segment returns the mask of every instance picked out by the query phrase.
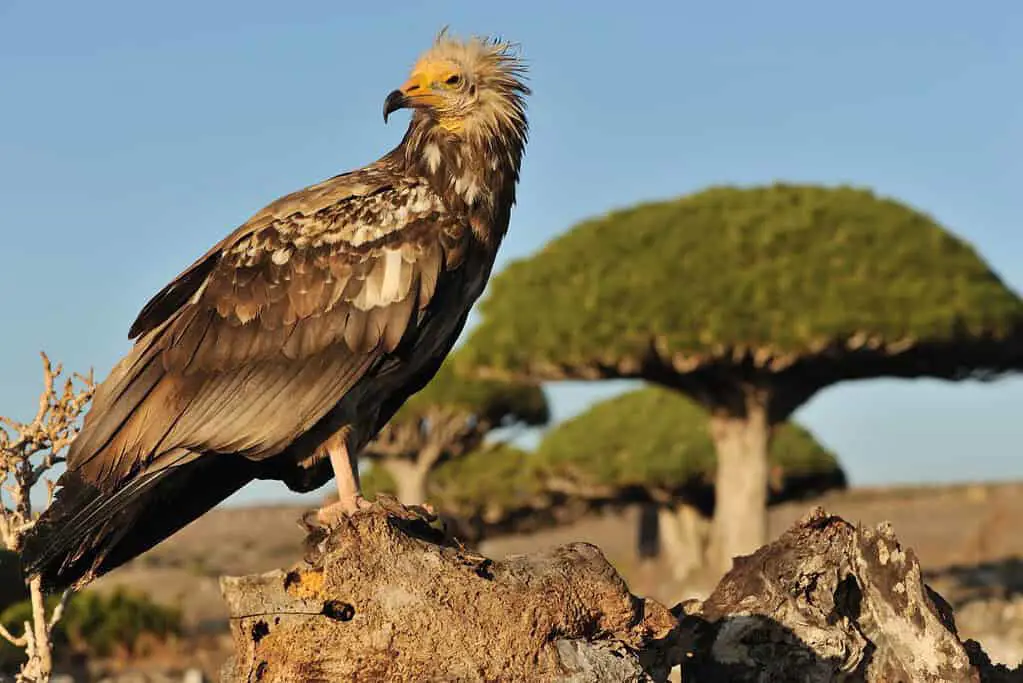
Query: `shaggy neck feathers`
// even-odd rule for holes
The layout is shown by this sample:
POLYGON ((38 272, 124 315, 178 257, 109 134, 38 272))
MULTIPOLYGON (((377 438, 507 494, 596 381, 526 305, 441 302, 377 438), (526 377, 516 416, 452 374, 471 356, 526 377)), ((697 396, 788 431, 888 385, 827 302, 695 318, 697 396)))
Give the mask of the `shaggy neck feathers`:
POLYGON ((404 173, 424 178, 451 209, 466 216, 481 238, 500 238, 506 230, 528 132, 524 99, 531 91, 522 81, 525 68, 510 46, 502 43, 475 39, 463 43, 441 35, 433 48, 424 55, 420 63, 454 64, 466 80, 464 88, 435 108, 415 110, 405 137, 391 157, 404 173))
POLYGON ((437 192, 446 199, 470 209, 495 206, 508 199, 506 192, 514 192, 514 185, 518 178, 525 141, 525 130, 500 130, 493 134, 480 134, 467 129, 457 134, 440 127, 428 114, 416 113, 401 153, 406 169, 427 179, 437 192))

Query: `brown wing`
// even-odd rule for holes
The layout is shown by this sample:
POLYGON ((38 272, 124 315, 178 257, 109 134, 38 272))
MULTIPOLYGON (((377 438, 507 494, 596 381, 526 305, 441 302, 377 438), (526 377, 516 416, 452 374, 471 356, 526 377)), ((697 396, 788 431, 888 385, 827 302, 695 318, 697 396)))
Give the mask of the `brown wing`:
POLYGON ((176 450, 241 453, 256 460, 279 452, 319 420, 386 353, 397 346, 431 302, 439 276, 462 263, 468 231, 450 216, 429 188, 364 173, 339 177, 271 204, 188 269, 148 303, 131 329, 140 338, 131 353, 117 366, 98 391, 84 428, 69 452, 69 467, 105 490, 117 485, 164 453, 176 450))

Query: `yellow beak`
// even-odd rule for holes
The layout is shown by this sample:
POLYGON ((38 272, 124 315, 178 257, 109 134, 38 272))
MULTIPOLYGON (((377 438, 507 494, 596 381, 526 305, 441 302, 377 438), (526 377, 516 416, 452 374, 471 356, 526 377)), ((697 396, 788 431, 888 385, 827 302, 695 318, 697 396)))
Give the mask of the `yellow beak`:
POLYGON ((390 113, 403 108, 409 108, 426 107, 435 105, 441 100, 438 96, 429 86, 429 80, 425 73, 417 72, 412 75, 400 88, 391 92, 385 100, 383 113, 385 124, 390 113))

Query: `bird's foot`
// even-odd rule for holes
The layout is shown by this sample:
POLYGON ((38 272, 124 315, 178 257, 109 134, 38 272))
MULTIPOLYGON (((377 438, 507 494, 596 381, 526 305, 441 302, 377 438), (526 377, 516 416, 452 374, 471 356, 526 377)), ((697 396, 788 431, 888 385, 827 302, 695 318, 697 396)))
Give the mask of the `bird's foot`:
POLYGON ((372 508, 372 503, 359 495, 354 496, 345 498, 321 508, 316 511, 316 518, 319 523, 329 528, 337 526, 342 520, 360 511, 364 511, 372 508))

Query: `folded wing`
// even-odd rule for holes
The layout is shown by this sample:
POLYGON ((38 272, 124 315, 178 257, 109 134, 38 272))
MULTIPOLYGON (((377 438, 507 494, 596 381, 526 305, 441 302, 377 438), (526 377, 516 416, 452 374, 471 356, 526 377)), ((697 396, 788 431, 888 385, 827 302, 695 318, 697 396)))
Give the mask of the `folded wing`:
POLYGON ((131 329, 138 343, 98 390, 84 428, 69 452, 69 469, 104 491, 114 489, 166 453, 180 451, 238 453, 256 461, 279 453, 326 414, 373 365, 415 331, 420 318, 433 302, 439 279, 462 263, 467 233, 427 187, 362 175, 339 177, 276 202, 250 220, 173 281, 146 306, 131 329))

